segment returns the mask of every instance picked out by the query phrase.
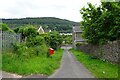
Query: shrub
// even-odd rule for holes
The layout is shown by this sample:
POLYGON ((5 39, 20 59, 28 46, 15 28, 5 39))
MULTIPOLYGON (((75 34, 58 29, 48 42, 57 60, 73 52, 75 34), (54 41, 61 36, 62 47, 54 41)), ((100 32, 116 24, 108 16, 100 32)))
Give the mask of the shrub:
POLYGON ((27 41, 27 46, 35 46, 38 45, 36 46, 41 45, 44 43, 45 43, 44 38, 45 37, 39 36, 32 37, 32 36, 28 38, 27 41))
POLYGON ((57 49, 59 48, 62 43, 63 39, 61 35, 57 32, 51 32, 47 34, 49 35, 45 37, 45 40, 48 45, 49 43, 49 46, 56 50, 57 49))
POLYGON ((23 27, 19 28, 18 33, 21 33, 22 35, 23 42, 24 41, 28 40, 26 39, 28 38, 32 36, 32 37, 36 37, 34 36, 38 35, 37 29, 33 26, 31 25, 27 25, 25 26, 21 26, 23 27))
POLYGON ((21 57, 23 56, 29 58, 27 57, 40 56, 42 55, 43 56, 47 56, 48 50, 48 46, 44 43, 43 43, 40 45, 36 45, 27 47, 26 43, 18 44, 18 43, 14 45, 14 53, 18 55, 18 57, 22 56, 21 57))
POLYGON ((48 46, 45 44, 41 44, 43 45, 36 46, 36 55, 40 55, 47 56, 48 50, 48 46))
POLYGON ((20 43, 22 44, 17 43, 13 45, 14 47, 14 53, 18 55, 19 56, 23 55, 23 52, 26 52, 27 47, 25 43, 20 43))
POLYGON ((78 42, 77 41, 76 46, 79 46, 83 44, 82 42, 78 42))

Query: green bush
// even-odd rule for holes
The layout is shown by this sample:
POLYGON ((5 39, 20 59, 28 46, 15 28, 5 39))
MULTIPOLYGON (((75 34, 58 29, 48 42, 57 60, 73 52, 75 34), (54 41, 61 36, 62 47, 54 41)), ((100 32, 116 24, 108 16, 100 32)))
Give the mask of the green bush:
POLYGON ((72 36, 70 35, 62 35, 64 40, 64 44, 72 44, 72 36))
POLYGON ((45 37, 45 40, 48 45, 49 43, 49 46, 56 50, 57 49, 61 46, 63 39, 63 37, 57 32, 51 32, 47 34, 49 35, 45 37))
POLYGON ((25 25, 25 26, 18 28, 17 27, 14 31, 17 33, 21 33, 22 34, 22 38, 23 40, 21 44, 15 44, 14 47, 14 52, 19 56, 32 57, 33 56, 46 55, 48 51, 48 45, 45 44, 45 42, 44 38, 47 34, 44 35, 44 36, 38 33, 36 28, 34 26, 30 25, 25 25))
POLYGON ((22 57, 23 56, 29 58, 27 57, 37 56, 44 55, 42 56, 47 56, 48 50, 48 46, 44 43, 43 43, 40 45, 36 45, 27 47, 26 43, 18 44, 18 43, 14 45, 14 52, 17 56, 18 54, 18 57, 22 57))
POLYGON ((36 46, 41 45, 44 43, 45 43, 44 38, 45 37, 39 36, 32 37, 32 36, 28 38, 27 41, 27 46, 35 46, 38 45, 36 46))
POLYGON ((36 55, 40 55, 47 56, 48 50, 48 46, 45 44, 41 44, 43 45, 36 46, 36 55))
POLYGON ((47 55, 48 50, 48 46, 45 45, 47 44, 44 44, 40 45, 32 47, 32 46, 27 49, 25 55, 29 54, 29 57, 36 56, 42 56, 46 57, 47 55))
POLYGON ((78 42, 77 41, 76 46, 79 46, 83 44, 82 42, 78 42))
POLYGON ((27 47, 25 43, 18 44, 20 43, 17 43, 13 45, 14 47, 14 53, 18 55, 18 56, 22 56, 24 51, 25 53, 27 49, 27 47))
POLYGON ((37 29, 33 26, 31 25, 26 25, 19 28, 20 29, 14 30, 18 33, 21 33, 22 35, 22 40, 25 41, 28 39, 26 38, 32 37, 30 36, 35 37, 37 35, 38 35, 37 29), (17 32, 17 30, 18 30, 18 31, 17 32))

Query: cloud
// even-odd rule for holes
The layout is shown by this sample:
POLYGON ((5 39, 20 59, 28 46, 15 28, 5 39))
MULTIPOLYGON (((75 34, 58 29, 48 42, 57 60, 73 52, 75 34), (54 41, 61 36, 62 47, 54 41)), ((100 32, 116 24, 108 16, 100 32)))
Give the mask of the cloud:
POLYGON ((94 5, 96 4, 100 4, 100 0, 1 0, 0 3, 0 18, 19 18, 23 17, 21 18, 28 17, 56 17, 64 19, 72 20, 73 21, 77 21, 77 22, 81 20, 81 16, 79 11, 83 6, 87 6, 87 2, 90 2, 94 4, 94 5))

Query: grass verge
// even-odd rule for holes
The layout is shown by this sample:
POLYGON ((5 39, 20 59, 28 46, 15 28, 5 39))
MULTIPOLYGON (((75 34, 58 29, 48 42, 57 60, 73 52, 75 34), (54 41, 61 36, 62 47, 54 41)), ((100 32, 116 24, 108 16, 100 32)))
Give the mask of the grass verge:
POLYGON ((82 52, 72 49, 70 51, 76 56, 77 60, 83 64, 87 69, 91 71, 96 78, 118 78, 118 65, 109 63, 110 62, 106 62, 98 59, 93 59, 88 55, 82 52))
POLYGON ((46 58, 48 57, 42 56, 37 56, 36 58, 36 56, 29 58, 19 57, 15 57, 17 56, 12 54, 14 53, 4 54, 2 56, 2 70, 5 71, 19 74, 20 75, 25 75, 36 74, 40 74, 49 75, 53 73, 55 69, 59 68, 61 59, 63 52, 63 50, 62 49, 58 49, 57 52, 56 50, 54 54, 51 59, 51 57, 46 58))

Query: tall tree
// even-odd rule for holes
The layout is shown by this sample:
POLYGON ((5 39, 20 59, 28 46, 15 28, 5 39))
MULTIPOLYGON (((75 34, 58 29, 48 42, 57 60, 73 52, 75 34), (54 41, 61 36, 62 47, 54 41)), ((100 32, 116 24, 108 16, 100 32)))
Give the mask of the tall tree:
POLYGON ((119 30, 120 28, 120 16, 119 18, 120 12, 119 13, 120 9, 120 4, 118 3, 113 2, 113 3, 106 2, 102 2, 102 4, 100 6, 96 7, 90 3, 88 3, 88 8, 83 7, 80 11, 82 15, 83 19, 83 21, 81 21, 81 26, 84 32, 83 33, 83 37, 85 37, 89 43, 96 44, 103 44, 107 42, 107 41, 111 41, 116 40, 118 39, 119 35, 117 35, 117 30, 119 30))

